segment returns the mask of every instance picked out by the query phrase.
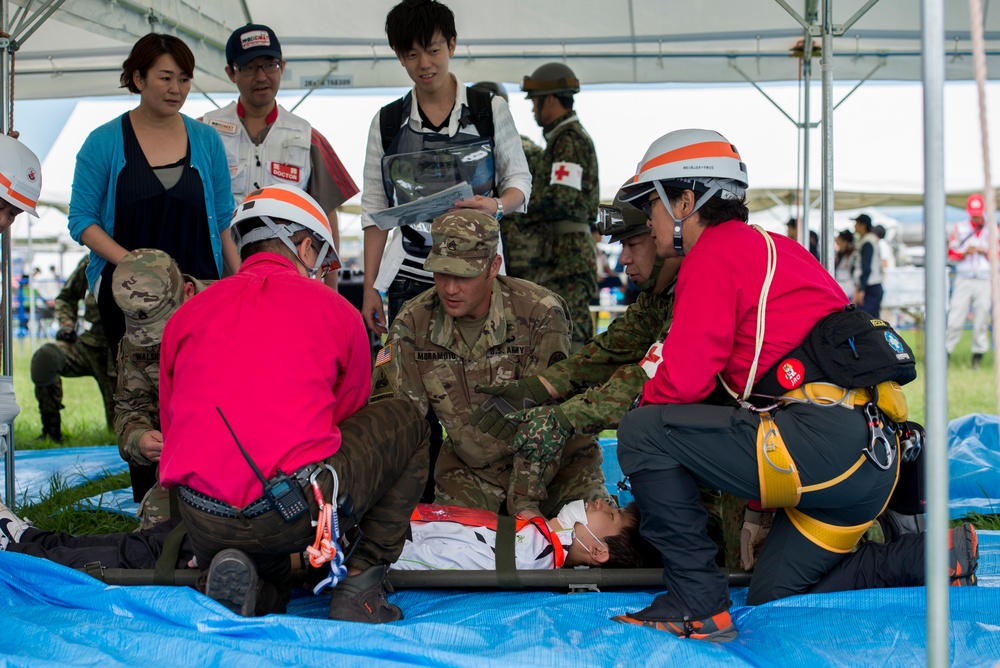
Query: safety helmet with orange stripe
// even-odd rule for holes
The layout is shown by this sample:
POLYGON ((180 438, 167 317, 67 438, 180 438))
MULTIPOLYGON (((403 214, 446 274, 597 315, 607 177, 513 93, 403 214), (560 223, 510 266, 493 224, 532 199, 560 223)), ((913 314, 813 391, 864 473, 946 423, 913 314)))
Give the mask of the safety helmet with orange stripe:
POLYGON ((654 191, 659 195, 674 223, 674 247, 679 254, 683 254, 681 230, 683 220, 694 213, 713 197, 742 201, 748 185, 746 166, 735 147, 718 132, 701 129, 684 129, 669 133, 654 141, 637 167, 637 172, 631 184, 624 186, 620 192, 621 200, 641 209, 654 191), (698 198, 691 212, 683 218, 677 219, 668 203, 665 187, 693 190, 698 198))
POLYGON ((321 268, 336 270, 342 266, 334 244, 331 225, 327 216, 315 199, 302 190, 291 186, 280 184, 265 187, 251 192, 234 212, 230 230, 239 251, 248 244, 269 239, 279 239, 296 254, 296 248, 291 239, 295 233, 303 230, 311 232, 318 256, 314 267, 307 267, 310 277, 315 277, 321 268))
POLYGON ((18 140, 5 135, 0 135, 0 197, 18 209, 37 216, 36 209, 41 189, 41 168, 39 160, 35 154, 18 140))

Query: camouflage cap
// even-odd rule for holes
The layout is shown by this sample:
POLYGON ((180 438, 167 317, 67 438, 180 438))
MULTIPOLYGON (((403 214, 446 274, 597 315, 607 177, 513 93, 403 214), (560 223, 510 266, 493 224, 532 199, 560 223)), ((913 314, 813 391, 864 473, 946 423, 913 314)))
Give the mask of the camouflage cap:
POLYGON ((464 209, 444 214, 433 220, 431 228, 432 248, 424 264, 424 269, 431 272, 448 274, 464 277, 472 277, 483 273, 492 257, 496 256, 499 240, 499 224, 493 217, 471 209, 464 209))
POLYGON ((131 251, 120 261, 113 274, 112 293, 117 304, 124 314, 126 323, 126 336, 131 343, 140 346, 151 346, 160 342, 165 324, 181 303, 185 280, 176 263, 168 254, 160 250, 144 248, 131 251))

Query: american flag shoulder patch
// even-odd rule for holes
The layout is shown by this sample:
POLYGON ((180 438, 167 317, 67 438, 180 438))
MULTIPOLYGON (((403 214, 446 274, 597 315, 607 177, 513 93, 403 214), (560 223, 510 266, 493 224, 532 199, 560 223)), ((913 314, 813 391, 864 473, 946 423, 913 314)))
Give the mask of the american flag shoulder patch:
POLYGON ((391 361, 393 356, 392 351, 392 344, 388 344, 379 351, 376 357, 375 362, 376 367, 388 362, 391 361))

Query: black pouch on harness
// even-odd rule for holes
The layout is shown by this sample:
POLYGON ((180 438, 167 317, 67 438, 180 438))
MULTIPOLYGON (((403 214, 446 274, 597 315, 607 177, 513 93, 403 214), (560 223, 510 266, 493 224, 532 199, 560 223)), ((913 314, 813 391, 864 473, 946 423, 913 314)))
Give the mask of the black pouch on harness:
POLYGON ((871 387, 887 381, 894 381, 902 386, 916 378, 915 358, 911 349, 887 322, 873 317, 852 305, 843 311, 832 314, 820 320, 807 335, 801 346, 806 355, 811 359, 829 382, 845 388, 871 387))

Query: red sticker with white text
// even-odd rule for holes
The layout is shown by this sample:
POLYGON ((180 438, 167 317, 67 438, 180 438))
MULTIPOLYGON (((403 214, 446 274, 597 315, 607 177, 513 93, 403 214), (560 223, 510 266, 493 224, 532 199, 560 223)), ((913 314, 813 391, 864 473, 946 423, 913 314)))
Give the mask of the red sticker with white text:
POLYGON ((804 366, 802 362, 794 358, 787 358, 779 364, 777 371, 777 379, 780 385, 786 389, 790 390, 799 387, 802 383, 804 379, 804 366))

